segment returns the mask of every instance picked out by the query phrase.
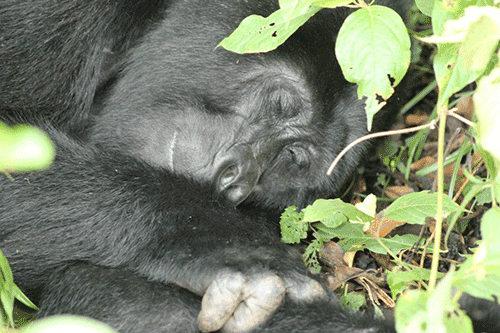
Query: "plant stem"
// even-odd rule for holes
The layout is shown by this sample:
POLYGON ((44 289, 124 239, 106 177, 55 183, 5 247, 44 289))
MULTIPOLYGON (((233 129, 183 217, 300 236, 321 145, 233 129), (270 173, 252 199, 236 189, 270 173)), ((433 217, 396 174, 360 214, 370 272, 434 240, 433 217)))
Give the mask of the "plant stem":
POLYGON ((438 143, 438 158, 437 165, 438 163, 437 178, 437 206, 435 220, 436 220, 435 229, 434 246, 429 285, 429 290, 432 291, 435 289, 440 255, 440 248, 443 219, 443 207, 444 185, 444 157, 445 137, 447 110, 446 102, 439 106, 439 120, 438 143))

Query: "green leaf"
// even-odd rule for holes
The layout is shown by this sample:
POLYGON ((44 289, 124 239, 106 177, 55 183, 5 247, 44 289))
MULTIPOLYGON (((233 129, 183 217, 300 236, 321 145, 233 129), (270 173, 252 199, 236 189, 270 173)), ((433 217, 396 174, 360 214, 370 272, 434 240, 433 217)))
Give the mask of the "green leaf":
POLYGON ((415 2, 419 10, 424 14, 428 16, 431 16, 434 5, 434 0, 416 0, 415 2))
POLYGON ((354 293, 347 293, 349 294, 342 295, 340 299, 344 308, 355 310, 359 310, 366 302, 365 297, 362 295, 354 293))
MULTIPOLYGON (((383 254, 387 253, 386 249, 380 245, 379 241, 371 236, 364 233, 363 228, 364 224, 347 222, 335 228, 329 228, 320 223, 315 226, 317 230, 314 234, 314 236, 327 240, 337 237, 341 239, 338 243, 342 247, 344 251, 363 250, 365 248, 373 252, 383 254)), ((398 235, 388 239, 380 239, 383 244, 393 252, 397 253, 403 249, 411 248, 418 240, 418 236, 409 234, 400 236, 398 235)))
POLYGON ((321 271, 321 267, 319 263, 319 256, 321 249, 323 245, 323 240, 320 238, 314 240, 309 244, 304 253, 303 256, 304 261, 307 267, 318 273, 321 271))
POLYGON ((500 91, 500 68, 497 68, 491 72, 489 76, 482 78, 479 82, 474 97, 475 112, 477 116, 478 124, 477 129, 480 145, 491 154, 495 161, 491 161, 486 165, 494 178, 498 171, 500 156, 500 105, 499 101, 500 91))
POLYGON ((21 291, 17 285, 14 285, 12 292, 12 294, 16 299, 24 304, 29 307, 33 309, 38 310, 38 307, 21 291))
POLYGON ((416 290, 411 290, 401 295, 397 302, 395 310, 396 326, 397 332, 420 333, 451 332, 473 333, 472 324, 471 320, 466 316, 464 311, 460 310, 458 303, 451 300, 452 280, 452 274, 448 274, 445 278, 441 280, 433 293, 416 290))
POLYGON ((373 220, 374 218, 362 212, 352 205, 345 203, 340 199, 318 199, 312 204, 303 209, 304 215, 303 222, 308 222, 325 221, 329 218, 328 223, 330 227, 334 227, 333 223, 339 225, 345 221, 345 219, 341 218, 340 222, 336 223, 332 220, 332 216, 341 217, 336 213, 340 213, 346 217, 351 221, 366 222, 373 220))
POLYGON ((346 5, 353 2, 351 1, 353 0, 313 0, 312 3, 313 5, 326 8, 333 8, 346 5))
POLYGON ((301 239, 303 239, 307 237, 308 224, 302 221, 304 214, 296 211, 296 206, 290 206, 282 213, 280 223, 282 238, 283 243, 299 243, 301 239))
MULTIPOLYGON (((429 280, 430 274, 430 270, 423 268, 413 266, 411 270, 401 271, 399 267, 394 268, 393 270, 387 273, 387 282, 390 288, 393 299, 397 299, 395 297, 408 288, 409 284, 414 284, 415 281, 425 281, 429 280)), ((444 274, 438 272, 438 277, 442 277, 444 274)))
POLYGON ((8 171, 23 172, 42 169, 49 167, 55 155, 55 149, 49 137, 41 130, 31 126, 25 125, 18 125, 11 128, 0 122, 0 171, 8 171))
POLYGON ((230 51, 241 54, 246 53, 268 52, 275 49, 287 39, 302 25, 311 17, 318 12, 321 8, 316 6, 309 6, 305 11, 303 6, 295 7, 291 6, 289 12, 279 9, 266 18, 258 15, 252 15, 245 18, 234 32, 230 36, 223 39, 219 45, 230 51))
MULTIPOLYGON (((479 56, 472 61, 465 57, 470 57, 470 51, 474 52, 474 45, 478 45, 477 37, 472 35, 458 29, 467 28, 467 24, 455 19, 459 19, 464 13, 465 8, 470 6, 476 4, 476 1, 464 0, 458 0, 451 2, 445 2, 437 1, 434 7, 432 16, 434 32, 438 36, 443 37, 442 41, 438 44, 438 52, 434 61, 434 69, 440 92, 438 104, 442 105, 456 92, 460 90, 470 83, 476 80, 484 71, 482 63, 481 56, 479 56), (460 43, 467 35, 469 39, 463 49, 460 43), (458 51, 467 52, 463 54, 458 51), (450 27, 446 27, 449 23, 450 27)), ((478 27, 473 30, 482 30, 485 22, 480 22, 478 27)), ((482 45, 489 49, 489 42, 482 45)))
POLYGON ((493 7, 470 7, 465 10, 465 14, 463 18, 454 22, 460 27, 468 26, 465 37, 459 52, 463 60, 463 65, 466 70, 477 71, 481 72, 485 70, 489 63, 492 55, 498 45, 500 38, 500 9, 493 7))
POLYGON ((500 207, 494 206, 483 215, 481 223, 481 233, 483 239, 473 256, 469 256, 467 260, 462 264, 457 274, 453 285, 461 290, 474 296, 493 300, 495 296, 500 299, 500 207))
MULTIPOLYGON (((422 192, 407 194, 395 200, 386 210, 384 216, 399 221, 414 224, 425 224, 425 219, 428 217, 436 217, 437 197, 437 193, 429 194, 427 190, 422 192)), ((447 196, 443 196, 443 210, 445 217, 454 212, 458 211, 461 208, 447 196)))
POLYGON ((70 315, 63 315, 61 316, 57 316, 45 318, 36 321, 29 325, 24 326, 20 331, 20 333, 31 333, 54 332, 84 332, 107 333, 117 333, 117 332, 105 324, 93 319, 86 317, 82 317, 70 315))
POLYGON ((386 101, 394 92, 394 88, 401 80, 407 71, 410 61, 410 40, 403 21, 397 13, 389 8, 381 6, 371 6, 357 10, 346 19, 339 32, 335 47, 335 52, 345 78, 350 82, 358 84, 358 97, 367 96, 366 109, 368 121, 368 129, 371 129, 373 115, 385 105, 386 101))

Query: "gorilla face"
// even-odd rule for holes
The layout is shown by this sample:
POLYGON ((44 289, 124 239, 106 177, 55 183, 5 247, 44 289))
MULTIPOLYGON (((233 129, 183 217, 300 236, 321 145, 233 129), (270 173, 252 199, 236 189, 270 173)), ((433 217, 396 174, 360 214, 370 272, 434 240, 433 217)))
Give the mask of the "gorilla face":
POLYGON ((110 95, 92 133, 92 140, 141 158, 156 166, 206 182, 211 182, 219 192, 235 205, 245 202, 263 206, 281 208, 292 204, 303 206, 320 197, 335 196, 367 147, 361 146, 350 152, 330 177, 326 176, 328 166, 344 146, 366 132, 363 102, 357 99, 355 89, 342 78, 333 52, 334 36, 324 35, 329 27, 317 25, 335 20, 313 20, 277 50, 266 54, 238 55, 216 47, 222 38, 230 34, 240 21, 220 21, 210 34, 196 24, 203 24, 203 18, 192 23, 190 39, 204 40, 203 44, 182 44, 183 36, 172 28, 176 24, 166 20, 135 50, 110 95), (162 45, 153 50, 148 45, 162 45), (210 35, 211 46, 207 47, 207 40, 210 35))

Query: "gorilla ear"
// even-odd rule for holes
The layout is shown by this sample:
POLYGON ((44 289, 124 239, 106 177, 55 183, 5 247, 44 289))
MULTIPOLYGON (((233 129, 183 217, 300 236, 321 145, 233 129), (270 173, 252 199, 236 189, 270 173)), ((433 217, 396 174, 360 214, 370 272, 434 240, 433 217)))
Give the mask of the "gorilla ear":
POLYGON ((255 187, 260 176, 260 168, 252 152, 250 147, 243 147, 241 146, 232 150, 235 156, 231 160, 224 163, 217 175, 216 187, 218 191, 224 195, 230 202, 236 206, 243 202, 251 193, 255 187))

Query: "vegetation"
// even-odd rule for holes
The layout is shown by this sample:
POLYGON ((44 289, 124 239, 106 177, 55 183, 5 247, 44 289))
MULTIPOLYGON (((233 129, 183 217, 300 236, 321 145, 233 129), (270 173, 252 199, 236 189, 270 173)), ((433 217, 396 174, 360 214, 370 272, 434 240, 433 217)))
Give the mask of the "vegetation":
MULTIPOLYGON (((500 95, 500 68, 499 64, 500 16, 499 0, 460 0, 452 2, 437 0, 421 0, 415 2, 422 14, 412 18, 412 22, 432 20, 432 30, 413 34, 419 47, 423 43, 435 44, 432 63, 438 90, 434 112, 426 125, 419 126, 417 134, 406 139, 406 145, 403 150, 394 149, 383 157, 390 168, 403 173, 407 182, 410 175, 410 165, 420 157, 425 140, 438 125, 437 162, 426 168, 436 170, 436 190, 432 193, 424 191, 401 196, 380 213, 376 212, 376 199, 372 194, 356 207, 339 200, 319 200, 299 212, 293 207, 289 207, 282 216, 282 233, 284 242, 291 243, 306 241, 308 245, 304 252, 305 263, 318 273, 322 268, 319 261, 324 260, 326 243, 333 239, 348 253, 367 250, 375 254, 388 254, 392 257, 391 270, 387 270, 388 284, 394 299, 399 296, 395 310, 397 332, 472 332, 471 322, 458 307, 458 299, 461 292, 488 299, 500 298, 500 208, 498 203, 500 192, 500 108, 497 100, 500 95), (460 236, 467 223, 457 224, 458 218, 481 206, 486 211, 481 220, 482 239, 472 255, 463 255, 466 259, 456 272, 455 264, 438 284, 440 257, 448 252, 449 237, 454 229, 460 236), (453 152, 446 148, 445 139, 447 120, 450 116, 465 123, 469 127, 461 145, 453 152), (473 121, 463 118, 450 106, 471 95, 458 93, 472 86, 478 86, 473 92, 474 112, 473 121), (415 224, 429 227, 433 231, 429 236, 412 234, 392 235, 395 228, 406 224, 415 224), (411 264, 400 255, 405 250, 421 256, 420 264, 411 264), (479 156, 470 169, 461 166, 461 161, 470 156, 479 156), (449 183, 445 184, 445 165, 454 165, 449 183), (425 263, 426 256, 433 256, 430 268, 425 263), (484 163, 487 172, 475 174, 484 163), (458 180, 462 183, 458 193, 454 193, 458 180), (418 286, 418 289, 403 291, 410 286, 418 286), (456 288, 460 291, 452 296, 452 288, 456 288)), ((374 5, 369 6, 361 0, 349 6, 359 8, 345 22, 337 39, 336 54, 347 80, 358 84, 358 96, 366 98, 368 125, 370 129, 373 114, 381 108, 405 73, 410 59, 408 38, 400 19, 389 9, 374 5)), ((262 52, 274 49, 311 16, 324 7, 346 5, 351 1, 288 1, 282 0, 278 11, 267 18, 253 16, 246 19, 230 38, 220 44, 237 52, 262 52)), ((418 101, 437 86, 431 83, 425 93, 416 97, 418 101)), ((420 175, 430 174, 428 170, 421 169, 420 175)))
MULTIPOLYGON (((417 50, 428 44, 433 45, 432 63, 435 79, 408 104, 413 106, 437 87, 434 111, 427 124, 418 127, 415 135, 406 137, 402 147, 386 146, 381 157, 391 171, 403 173, 405 182, 410 180, 412 162, 420 160, 426 140, 437 125, 437 161, 419 170, 415 176, 422 177, 435 171, 436 190, 402 195, 381 210, 384 198, 367 195, 363 201, 354 206, 341 200, 320 200, 298 212, 291 206, 282 215, 283 242, 308 244, 304 252, 305 263, 316 272, 328 270, 329 260, 339 259, 334 253, 332 240, 342 248, 341 260, 346 259, 345 254, 361 252, 391 257, 390 263, 383 265, 393 300, 397 299, 395 313, 398 332, 472 332, 470 321, 458 307, 458 298, 462 292, 487 299, 500 298, 500 137, 500 67, 499 63, 500 7, 498 0, 416 0, 420 13, 411 19, 415 23, 432 21, 432 29, 412 33, 417 50), (482 237, 472 254, 462 255, 466 259, 456 268, 454 262, 444 276, 443 256, 450 251, 448 244, 453 231, 461 235, 469 220, 464 215, 482 216, 480 225, 482 237), (445 141, 447 120, 451 117, 463 122, 469 127, 459 147, 454 150, 445 141), (473 95, 474 115, 472 120, 464 119, 452 106, 473 95), (397 228, 406 225, 426 226, 430 232, 396 234, 397 228), (445 185, 445 166, 452 166, 449 179, 445 185), (461 160, 473 159, 470 168, 463 167, 461 160), (486 171, 479 172, 483 164, 486 171), (452 295, 452 288, 459 292, 452 295), (430 266, 425 259, 431 258, 430 266)), ((308 19, 324 7, 348 6, 358 8, 345 22, 338 37, 335 51, 347 80, 358 85, 358 96, 366 98, 368 129, 374 114, 384 106, 407 71, 411 58, 420 58, 410 53, 410 39, 401 19, 390 9, 360 1, 323 0, 280 0, 280 9, 269 17, 251 16, 244 20, 238 29, 219 45, 235 52, 264 52, 275 49, 308 19)), ((0 123, 0 169, 3 173, 47 168, 54 156, 54 149, 44 135, 30 127, 11 128, 0 123), (40 157, 32 160, 33 152, 40 157)), ((0 326, 14 326, 13 303, 17 299, 27 305, 36 308, 15 285, 6 258, 0 252, 0 326)), ((358 308, 362 303, 358 294, 345 294, 344 303, 358 308)), ((380 175, 378 183, 386 187, 391 181, 380 175)), ((364 272, 349 275, 359 278, 364 272)), ((346 285, 333 282, 336 287, 346 285)))

